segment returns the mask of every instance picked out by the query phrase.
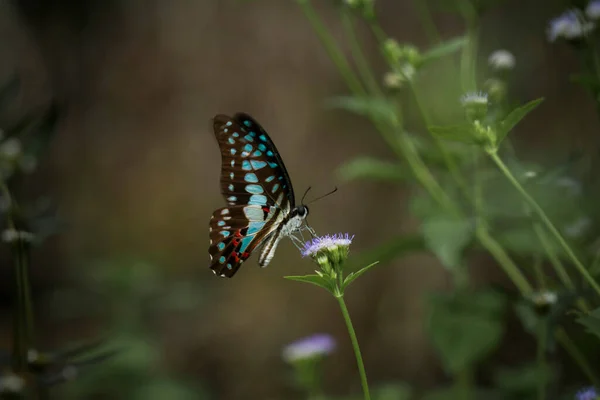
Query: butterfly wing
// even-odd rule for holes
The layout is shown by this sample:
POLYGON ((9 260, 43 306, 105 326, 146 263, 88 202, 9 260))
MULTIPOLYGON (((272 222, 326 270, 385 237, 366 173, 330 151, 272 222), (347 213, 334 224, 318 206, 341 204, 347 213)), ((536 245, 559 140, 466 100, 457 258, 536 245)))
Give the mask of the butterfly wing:
POLYGON ((266 132, 252 117, 242 113, 236 113, 233 117, 218 115, 213 118, 214 132, 220 147, 222 159, 221 184, 221 192, 230 206, 215 211, 210 223, 210 241, 211 269, 218 275, 231 277, 236 273, 240 266, 265 239, 274 232, 295 205, 294 194, 289 177, 282 160, 274 144, 266 132))
POLYGON ((274 207, 267 208, 256 205, 236 205, 219 209, 214 212, 210 222, 210 243, 209 252, 211 260, 210 268, 219 276, 232 277, 237 271, 245 260, 249 258, 255 248, 272 235, 283 218, 283 213, 278 209, 274 207))

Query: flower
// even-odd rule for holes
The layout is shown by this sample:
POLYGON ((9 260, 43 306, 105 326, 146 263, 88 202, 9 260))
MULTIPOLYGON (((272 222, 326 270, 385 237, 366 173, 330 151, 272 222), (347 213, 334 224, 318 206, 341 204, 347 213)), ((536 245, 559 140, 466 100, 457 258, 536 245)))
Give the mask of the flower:
POLYGON ((588 18, 594 20, 600 19, 600 0, 594 0, 589 2, 585 10, 585 13, 588 18))
POLYGON ((288 363, 292 363, 301 360, 312 359, 330 354, 336 349, 336 343, 333 337, 328 334, 321 333, 309 336, 294 342, 284 347, 282 354, 283 359, 288 363))
POLYGON ((532 293, 530 298, 532 302, 536 305, 541 306, 552 305, 556 303, 558 299, 557 293, 547 290, 543 290, 545 291, 540 291, 532 293))
POLYGON ((505 70, 514 68, 516 62, 514 55, 510 52, 506 50, 495 50, 489 57, 488 60, 489 65, 498 70, 505 70))
POLYGON ((474 105, 488 105, 488 97, 487 93, 481 92, 470 92, 463 95, 460 100, 462 105, 466 107, 474 105))
POLYGON ((568 10, 559 16, 551 20, 547 32, 548 40, 553 42, 558 38, 562 37, 568 40, 578 39, 586 35, 594 29, 596 23, 589 21, 585 21, 579 11, 575 10, 568 10))
POLYGON ((341 266, 348 256, 349 251, 349 247, 355 235, 350 236, 348 233, 340 234, 327 235, 315 238, 305 243, 304 248, 300 251, 303 257, 309 256, 321 267, 322 271, 332 277, 336 277, 341 270, 341 266))
POLYGON ((25 380, 16 374, 11 373, 9 374, 0 376, 0 393, 20 393, 24 390, 25 386, 25 380))
POLYGON ((315 238, 305 243, 302 253, 303 257, 309 256, 314 257, 319 253, 325 251, 329 251, 329 252, 338 250, 344 247, 347 249, 351 243, 355 235, 349 236, 348 232, 344 234, 339 233, 340 234, 327 235, 315 238))
POLYGON ((576 400, 595 400, 599 397, 597 392, 595 388, 593 387, 589 387, 581 390, 576 394, 576 400))

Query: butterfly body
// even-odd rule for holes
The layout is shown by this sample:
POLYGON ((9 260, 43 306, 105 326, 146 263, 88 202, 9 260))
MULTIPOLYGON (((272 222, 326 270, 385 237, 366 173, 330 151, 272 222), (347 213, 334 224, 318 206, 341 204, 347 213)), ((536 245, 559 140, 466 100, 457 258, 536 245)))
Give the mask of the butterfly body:
POLYGON ((274 144, 264 129, 249 114, 237 113, 233 117, 218 115, 213 118, 214 132, 220 147, 222 159, 221 180, 221 191, 229 206, 214 211, 209 225, 210 237, 209 253, 211 258, 210 268, 219 276, 232 277, 244 261, 250 257, 254 250, 260 247, 259 266, 266 267, 273 258, 278 244, 282 238, 292 235, 301 229, 309 209, 303 205, 296 206, 292 185, 282 160, 274 144))

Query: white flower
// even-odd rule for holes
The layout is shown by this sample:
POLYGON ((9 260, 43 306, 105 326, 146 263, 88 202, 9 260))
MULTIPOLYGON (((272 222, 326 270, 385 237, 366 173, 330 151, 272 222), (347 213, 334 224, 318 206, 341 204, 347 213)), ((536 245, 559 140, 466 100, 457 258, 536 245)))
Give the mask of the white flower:
POLYGON ((466 107, 475 105, 479 106, 488 104, 488 97, 487 93, 481 92, 470 92, 463 95, 460 100, 462 105, 466 107))
POLYGON ((34 235, 30 232, 22 231, 18 231, 14 229, 7 229, 2 232, 2 239, 4 242, 11 243, 17 240, 22 240, 28 242, 33 241, 34 235))
POLYGON ((537 172, 533 171, 534 170, 529 170, 524 173, 524 177, 529 179, 534 178, 537 176, 537 172))
POLYGON ((18 393, 22 392, 25 386, 25 380, 15 374, 11 374, 0 377, 0 393, 18 393))
POLYGON ((506 50, 496 50, 489 56, 488 61, 489 65, 498 70, 513 69, 516 63, 514 55, 510 52, 506 50))
POLYGON ((537 305, 551 305, 556 303, 558 299, 558 295, 554 292, 546 290, 540 291, 532 293, 530 299, 537 305))
POLYGON ((317 237, 308 242, 306 242, 302 251, 302 257, 310 256, 314 256, 323 251, 332 252, 338 250, 338 248, 343 248, 347 249, 350 245, 354 236, 350 236, 348 233, 344 234, 340 234, 328 235, 317 237))
POLYGON ((585 10, 585 13, 588 18, 594 20, 600 19, 600 0, 594 0, 589 2, 585 10))
POLYGON ((552 42, 561 37, 568 40, 577 39, 589 34, 595 27, 595 23, 593 22, 584 20, 580 12, 575 10, 568 10, 559 16, 551 20, 547 32, 548 40, 552 42))
POLYGON ((17 158, 20 154, 22 149, 21 142, 16 138, 9 138, 0 145, 0 156, 5 158, 12 159, 17 158))

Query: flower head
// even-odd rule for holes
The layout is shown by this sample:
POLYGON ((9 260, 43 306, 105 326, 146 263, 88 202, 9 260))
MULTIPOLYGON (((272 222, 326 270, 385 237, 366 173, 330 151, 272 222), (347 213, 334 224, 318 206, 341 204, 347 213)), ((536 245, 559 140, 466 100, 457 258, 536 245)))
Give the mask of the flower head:
POLYGON ((594 20, 600 19, 600 0, 593 0, 588 3, 588 4, 585 10, 585 14, 589 19, 594 20))
POLYGON ((599 398, 599 396, 595 388, 593 387, 589 387, 581 390, 576 394, 576 400, 595 400, 599 398))
POLYGON ((594 22, 584 20, 580 12, 576 10, 568 10, 559 16, 551 20, 547 32, 548 40, 552 42, 561 37, 568 40, 578 39, 586 35, 593 30, 595 26, 594 22))
POLYGON ((461 104, 465 107, 476 105, 488 105, 488 94, 483 92, 468 92, 461 97, 461 104))
POLYGON ((349 247, 355 235, 350 236, 348 233, 340 234, 327 235, 315 238, 305 243, 304 247, 301 252, 303 257, 309 256, 321 267, 324 272, 333 276, 336 275, 343 262, 348 257, 349 247))
POLYGON ((336 349, 336 343, 333 337, 328 334, 315 334, 294 342, 284 347, 282 354, 283 359, 287 362, 290 363, 301 360, 312 359, 330 354, 336 349))
POLYGON ((516 62, 514 55, 510 52, 506 50, 497 50, 492 53, 488 58, 488 62, 490 66, 497 70, 506 70, 514 68, 516 62))

